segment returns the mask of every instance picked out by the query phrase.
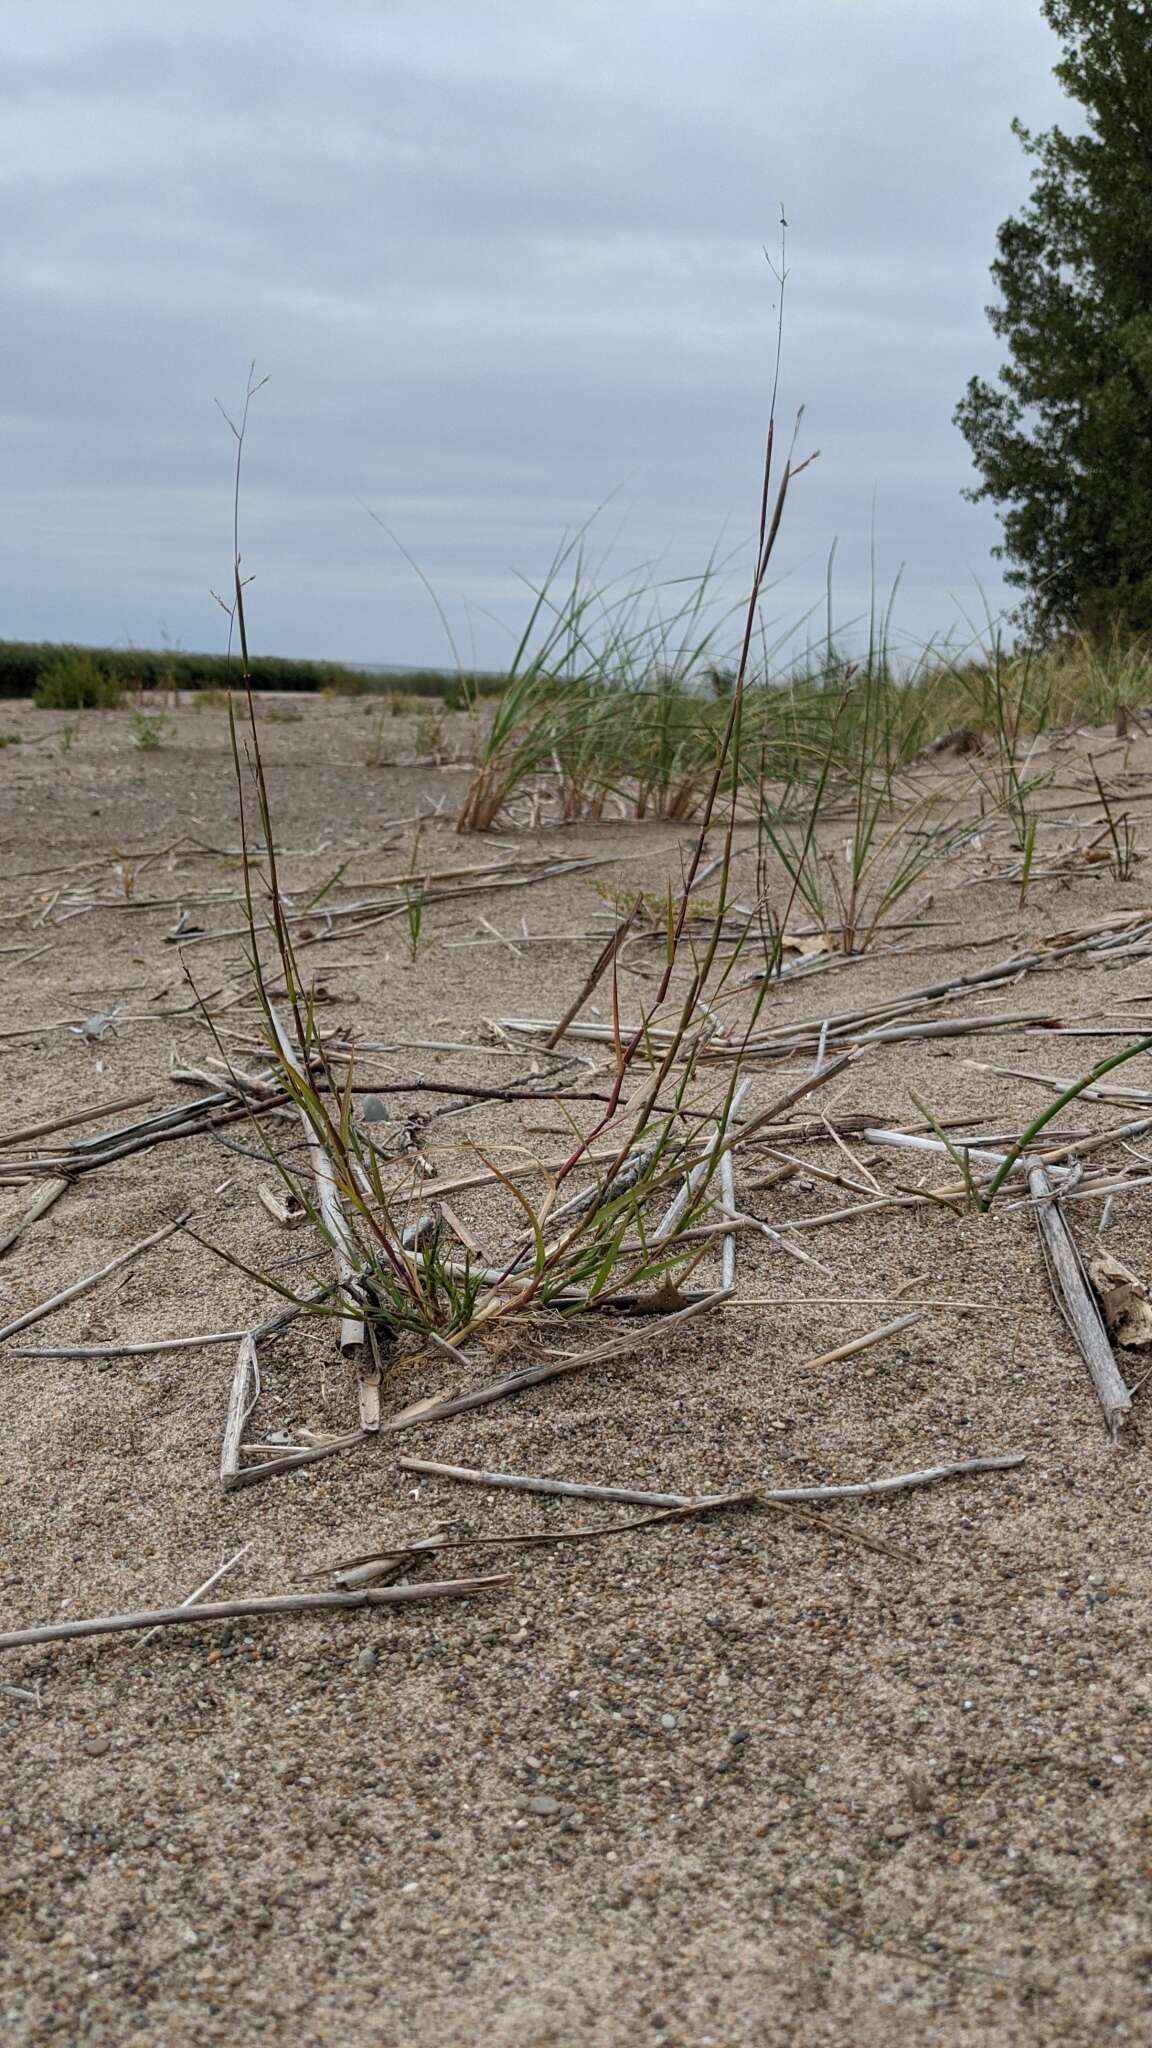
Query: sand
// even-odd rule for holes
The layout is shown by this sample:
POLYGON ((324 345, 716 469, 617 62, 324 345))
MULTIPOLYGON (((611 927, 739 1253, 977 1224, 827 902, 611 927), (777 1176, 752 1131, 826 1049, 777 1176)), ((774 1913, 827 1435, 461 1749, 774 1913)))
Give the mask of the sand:
MULTIPOLYGON (((0 1659, 0 2033, 7 2044, 285 2043, 509 2048, 860 2043, 1144 2043, 1151 2032, 1147 1466, 1140 1407, 1120 1445, 1108 1441, 1085 1369, 1050 1299, 1030 1215, 1001 1207, 989 1217, 898 1210, 804 1237, 827 1275, 742 1238, 737 1291, 772 1302, 720 1311, 588 1373, 232 1495, 217 1480, 231 1350, 95 1362, 3 1359, 2 1627, 176 1602, 245 1542, 221 1593, 281 1592, 329 1562, 447 1522, 473 1537, 617 1518, 616 1511, 419 1480, 397 1469, 397 1450, 471 1466, 683 1492, 848 1481, 986 1453, 1024 1452, 1021 1468, 840 1510, 842 1521, 908 1553, 902 1562, 774 1516, 745 1512, 500 1557, 514 1582, 489 1597, 433 1608, 214 1624, 5 1652, 0 1659), (802 1362, 926 1299, 957 1301, 873 1350, 819 1369, 802 1362)), ((1 1129, 146 1090, 158 1109, 190 1095, 167 1080, 169 1053, 198 1064, 214 1050, 188 999, 169 931, 181 906, 211 930, 237 924, 236 906, 191 899, 237 886, 238 825, 222 715, 179 708, 159 750, 134 748, 129 713, 85 714, 65 751, 58 716, 6 704, 0 726, 24 739, 0 752, 1 945, 49 950, 6 957, 1 1129), (108 906, 56 923, 80 883, 169 907, 108 906), (68 1027, 121 1006, 98 1040, 68 1027)), ((500 835, 522 851, 605 856, 603 869, 427 908, 415 962, 402 924, 313 949, 325 1023, 368 1039, 477 1040, 481 1016, 558 1015, 592 963, 593 881, 660 888, 684 831, 652 821, 500 835)), ((413 814, 438 803, 418 861, 464 865, 491 849, 452 832, 461 769, 411 764, 415 727, 394 720, 395 766, 367 766, 374 716, 353 702, 268 706, 265 748, 290 887, 382 878, 411 858, 413 814)), ((3 1321, 191 1207, 202 1236, 296 1284, 307 1240, 280 1231, 254 1197, 268 1165, 204 1138, 139 1154, 78 1182, 0 1263, 3 1321)), ((1124 885, 1103 870, 1018 891, 986 878, 1008 859, 1003 836, 933 876, 921 952, 872 959, 772 999, 772 1021, 877 997, 998 956, 969 948, 1002 932, 1004 949, 1144 901, 1147 869, 1124 885)), ((1122 1041, 1019 1032, 873 1050, 828 1091, 828 1106, 919 1121, 909 1096, 1006 1130, 1043 1106, 1042 1090, 968 1067, 971 1058, 1073 1075, 1122 1041)), ((183 1234, 14 1342, 99 1343, 247 1324, 270 1303, 260 1285, 183 1234)), ((259 1432, 352 1427, 356 1398, 327 1326, 317 1322, 268 1347, 259 1432)), ((1150 992, 1146 962, 1049 974, 964 1005, 965 1015, 1028 1008, 1113 1029, 1150 992)), ((463 1170, 465 1140, 563 1150, 562 1116, 546 1105, 429 1122, 419 1143, 438 1171, 463 1170)), ((369 1078, 521 1075, 529 1061, 403 1051, 362 1056, 369 1078)), ((750 1192, 765 1160, 739 1174, 741 1201, 775 1225, 850 1198, 821 1181, 750 1192)), ((1103 1242, 1152 1276, 1146 1196, 1120 1201, 1103 1242)), ((398 1362, 384 1409, 453 1386, 454 1366, 425 1356, 398 1362)), ((1054 758, 1053 815, 1089 796, 1081 742, 1054 758)), ((226 938, 185 954, 203 991, 226 983, 241 942, 226 938)), ((459 1206, 495 1242, 514 1215, 485 1196, 459 1206)), ((856 1148, 888 1189, 923 1170, 856 1148)), ((1073 1210, 1084 1250, 1097 1243, 1099 1202, 1073 1210)), ((1145 776, 1152 750, 1140 740, 1109 767, 1145 776)), ((451 1570, 493 1570, 493 1552, 463 1546, 451 1570)), ((757 1070, 757 1105, 801 1069, 757 1070)), ((854 1172, 829 1142, 808 1150, 813 1164, 854 1172)), ((1119 1110, 1080 1106, 1081 1128, 1119 1120, 1119 1110)), ((29 1197, 0 1188, 0 1227, 29 1197)))

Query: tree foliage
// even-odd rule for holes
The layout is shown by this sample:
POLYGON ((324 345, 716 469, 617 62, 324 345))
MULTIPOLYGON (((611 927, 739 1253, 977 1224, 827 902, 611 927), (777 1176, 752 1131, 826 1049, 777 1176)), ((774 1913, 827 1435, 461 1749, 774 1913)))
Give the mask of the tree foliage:
POLYGON ((992 271, 1000 301, 987 310, 993 328, 1010 352, 995 384, 973 378, 955 414, 983 480, 969 495, 993 500, 1000 509, 1009 581, 1027 593, 1027 612, 1038 626, 1135 633, 1152 630, 1152 5, 1149 0, 1043 0, 1042 12, 1064 45, 1055 76, 1083 114, 1072 134, 1058 127, 1037 135, 1013 125, 1034 166, 1029 201, 999 229, 992 271))

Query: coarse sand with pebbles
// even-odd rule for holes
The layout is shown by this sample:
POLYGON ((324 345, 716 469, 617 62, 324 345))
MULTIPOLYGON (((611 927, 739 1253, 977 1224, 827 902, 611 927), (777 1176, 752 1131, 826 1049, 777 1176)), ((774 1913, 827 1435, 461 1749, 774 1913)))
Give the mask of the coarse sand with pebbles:
MULTIPOLYGON (((795 1236, 817 1266, 748 1231, 739 1238, 735 1302, 662 1335, 647 1324, 621 1359, 230 1494, 217 1473, 234 1346, 99 1360, 21 1358, 18 1350, 248 1327, 276 1305, 257 1273, 293 1287, 328 1269, 309 1232, 282 1231, 255 1195, 271 1177, 258 1134, 243 1126, 133 1154, 76 1181, 0 1260, 0 1321, 7 1322, 189 1209, 193 1224, 3 1347, 0 1628, 175 1604, 245 1545, 214 1598, 324 1586, 323 1567, 443 1527, 459 1541, 436 1575, 508 1571, 508 1585, 444 1605, 202 1623, 0 1652, 0 2037, 7 2047, 282 2043, 291 2048, 744 2048, 769 2043, 1136 2044, 1152 2039, 1148 1463, 1140 1403, 1116 1445, 1051 1296, 1028 1209, 889 1208, 795 1236), (635 1520, 638 1510, 466 1487, 401 1471, 398 1456, 683 1494, 841 1482, 1011 1451, 1021 1466, 838 1508, 836 1532, 750 1507, 553 1546, 491 1550, 475 1538, 635 1520), (855 1357, 805 1363, 919 1306, 922 1319, 855 1357)), ((216 1055, 168 936, 181 914, 211 934, 182 957, 243 1059, 259 1025, 250 1003, 221 1007, 243 968, 236 803, 224 717, 182 705, 155 751, 134 748, 129 713, 83 714, 66 744, 58 715, 6 704, 0 767, 0 949, 5 955, 0 1134, 136 1095, 158 1110, 193 1097, 167 1070, 216 1055)), ((414 951, 405 919, 326 941, 321 898, 310 934, 323 1025, 376 1045, 419 1040, 500 1048, 482 1019, 560 1016, 596 958, 606 893, 678 877, 687 829, 649 820, 458 838, 459 766, 409 764, 416 728, 394 720, 398 765, 369 767, 371 716, 355 701, 264 706, 263 737, 287 888, 340 901, 393 875, 537 853, 598 858, 600 867, 426 904, 414 951)), ((1045 1026, 871 1046, 810 1107, 910 1124, 970 1117, 970 1131, 1018 1131, 1048 1100, 1041 1086, 969 1062, 1075 1076, 1140 1030, 1152 983, 1140 957, 1109 971, 1080 964, 962 999, 965 1017, 1037 1012, 1045 1026)), ((1075 861, 1019 898, 1004 833, 920 884, 870 956, 768 998, 772 1023, 875 1002, 1152 898, 1152 868, 1124 883, 1075 861)), ((403 1081, 523 1077, 531 1052, 363 1051, 359 1066, 438 1174, 465 1174, 478 1158, 561 1157, 598 1106, 485 1103, 463 1117, 403 1081)), ((775 1226, 862 1199, 826 1175, 896 1193, 954 1168, 829 1137, 803 1146, 800 1174, 758 1190, 778 1162, 759 1150, 738 1159, 739 1206, 775 1226)), ((356 1393, 327 1321, 311 1318, 265 1347, 258 1438, 354 1428, 356 1393)), ((1111 744, 1100 734, 1051 749, 1041 870, 1095 829, 1086 756, 1111 744)), ((458 1386, 459 1366, 411 1346, 385 1372, 384 1412, 458 1386)), ((1106 1247, 1152 1278, 1149 1199, 1136 1191, 1114 1205, 1106 1247)), ((509 1195, 461 1193, 458 1214, 487 1250, 524 1225, 509 1195)), ((1152 746, 1139 738, 1107 758, 1139 825, 1152 793, 1152 746)), ((619 978, 625 1017, 636 1014, 660 948, 637 946, 619 978)), ((753 1064, 750 1107, 765 1107, 812 1063, 753 1064)), ((1092 1131, 1139 1112, 1081 1100, 1060 1126, 1092 1131)), ((1102 1224, 1098 1199, 1067 1208, 1085 1251, 1102 1224)), ((486 1378, 539 1354, 530 1332, 485 1365, 486 1378)), ((29 1205, 29 1187, 3 1186, 0 1231, 29 1205)), ((578 1349, 613 1332, 602 1318, 560 1339, 578 1349)), ((743 855, 735 893, 750 901, 756 861, 743 855)), ((1152 1086, 1142 1058, 1117 1079, 1152 1086)), ((584 1016, 609 1017, 603 987, 584 1016)))

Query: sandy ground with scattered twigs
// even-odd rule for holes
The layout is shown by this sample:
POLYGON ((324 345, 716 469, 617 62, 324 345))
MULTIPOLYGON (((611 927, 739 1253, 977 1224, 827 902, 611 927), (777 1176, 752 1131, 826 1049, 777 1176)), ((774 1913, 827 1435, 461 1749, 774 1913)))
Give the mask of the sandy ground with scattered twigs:
MULTIPOLYGON (((183 1232, 3 1348, 0 1629, 175 1603, 245 1544, 219 1595, 285 1592, 324 1566, 448 1524, 462 1544, 439 1573, 510 1571, 506 1587, 444 1606, 207 1624, 0 1652, 0 2034, 6 2043, 238 2043, 711 2048, 844 2042, 1145 2043, 1152 2028, 1148 1464, 1140 1407, 1115 1445, 1049 1290, 1029 1210, 1003 1203, 987 1217, 935 1205, 885 1210, 794 1237, 825 1271, 742 1234, 734 1303, 585 1373, 227 1495, 217 1478, 231 1348, 95 1361, 18 1358, 16 1350, 243 1327, 268 1311, 268 1292, 183 1232), (1022 1466, 838 1509, 839 1534, 754 1508, 505 1554, 477 1538, 629 1520, 637 1510, 473 1489, 403 1473, 398 1455, 677 1493, 832 1483, 1011 1451, 1022 1466), (805 1363, 923 1303, 922 1319, 874 1348, 824 1366, 805 1363)), ((63 749, 58 715, 5 705, 0 727, 24 739, 0 752, 0 936, 7 998, 0 1030, 0 1133, 136 1094, 159 1110, 195 1093, 168 1080, 169 1052, 196 1066, 214 1053, 167 936, 181 912, 220 937, 183 953, 212 1002, 240 968, 236 805, 222 715, 181 708, 156 751, 134 748, 128 713, 86 714, 63 749)), ((324 1024, 363 1040, 483 1043, 482 1018, 559 1016, 593 962, 603 892, 678 874, 685 830, 654 821, 500 834, 509 853, 599 856, 601 868, 426 905, 415 961, 403 921, 332 942, 310 925, 324 1024)), ((1152 900, 1147 864, 1127 883, 1061 852, 1093 837, 1089 745, 1145 822, 1152 798, 1152 744, 1098 735, 1055 751, 1038 870, 1023 906, 1000 829, 913 892, 922 928, 888 936, 874 955, 771 995, 761 1021, 774 1025, 878 1001, 1152 900)), ((1073 962, 952 1006, 989 1026, 969 1038, 875 1043, 817 1099, 830 1116, 923 1124, 910 1096, 977 1132, 1017 1131, 1047 1100, 1042 1086, 977 1070, 970 1061, 1076 1076, 1139 1030, 1152 994, 1147 957, 1109 968, 1073 962), (1043 1024, 993 1029, 996 1016, 1029 1012, 1043 1024)), ((373 712, 353 702, 268 706, 263 735, 288 887, 304 902, 342 868, 333 899, 410 867, 418 812, 420 869, 475 864, 495 849, 452 831, 459 767, 366 765, 373 712)), ((326 1261, 259 1207, 260 1138, 244 1127, 131 1155, 76 1182, 0 1261, 2 1323, 180 1215, 251 1268, 299 1284, 326 1261)), ((805 1142, 800 1174, 759 1192, 773 1160, 749 1153, 736 1169, 740 1206, 778 1228, 857 1198, 814 1170, 906 1189, 948 1180, 950 1167, 848 1139, 805 1142)), ((259 1436, 350 1430, 356 1397, 327 1322, 296 1324, 264 1356, 259 1436)), ((542 1101, 433 1117, 415 1135, 435 1172, 464 1174, 480 1146, 506 1161, 563 1153, 577 1109, 542 1101)), ((397 1117, 445 1105, 403 1081, 528 1075, 525 1053, 364 1052, 359 1067, 397 1117)), ((391 1366, 384 1413, 456 1385, 454 1363, 413 1349, 391 1366)), ((1103 1242, 1152 1278, 1148 1191, 1118 1199, 1103 1242)), ((458 1212, 487 1247, 517 1226, 510 1196, 461 1194, 458 1212)), ((752 1062, 751 1104, 764 1108, 812 1061, 752 1062)), ((630 951, 620 986, 627 1015, 648 989, 658 943, 630 951)), ((1059 1127, 1095 1131, 1139 1112, 1081 1101, 1059 1127)), ((486 1376, 539 1355, 540 1331, 509 1338, 486 1376)), ((1096 1246, 1102 1202, 1067 1205, 1083 1249, 1096 1246)), ((257 1021, 243 1003, 219 1015, 242 1058, 257 1021)), ((0 1187, 0 1236, 31 1194, 0 1187)), ((1144 1058, 1116 1078, 1152 1086, 1144 1058)))

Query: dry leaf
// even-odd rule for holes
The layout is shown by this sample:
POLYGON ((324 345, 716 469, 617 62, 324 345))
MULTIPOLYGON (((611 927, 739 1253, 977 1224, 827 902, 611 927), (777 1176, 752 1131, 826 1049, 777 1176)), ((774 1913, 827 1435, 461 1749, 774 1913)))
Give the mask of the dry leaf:
POLYGON ((1088 1275, 1099 1300, 1109 1334, 1116 1343, 1126 1348, 1146 1348, 1152 1345, 1152 1305, 1146 1285, 1119 1260, 1107 1254, 1099 1254, 1088 1262, 1088 1275))

